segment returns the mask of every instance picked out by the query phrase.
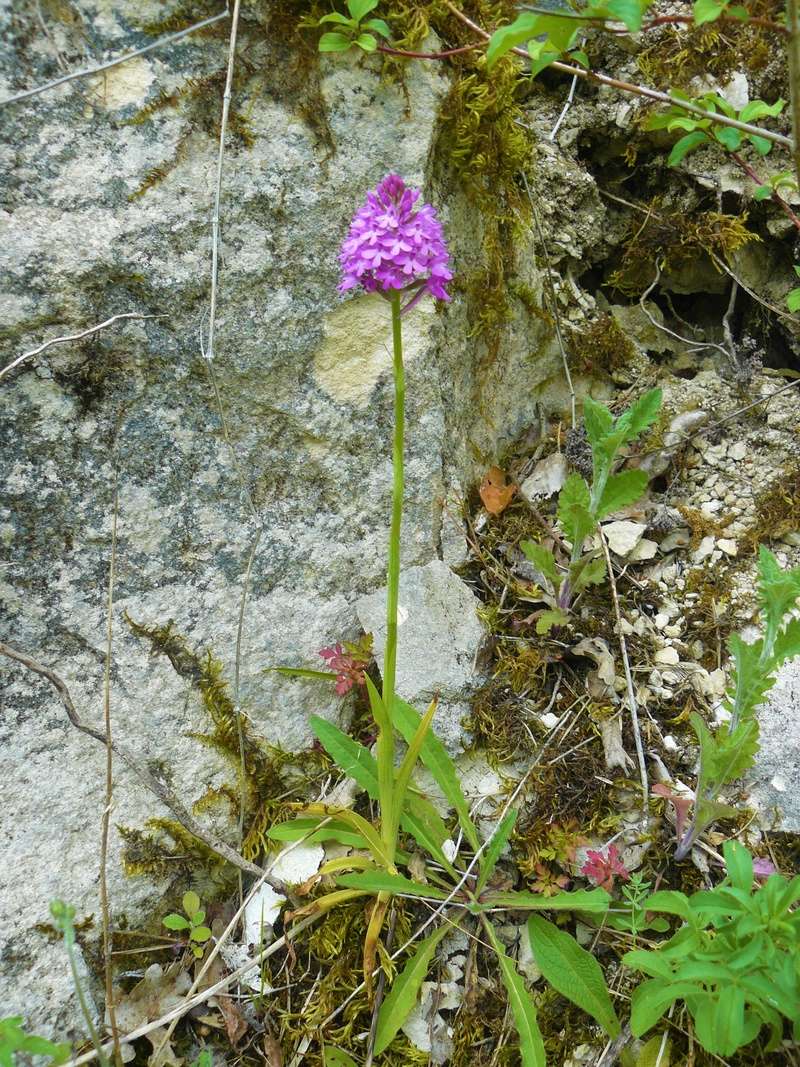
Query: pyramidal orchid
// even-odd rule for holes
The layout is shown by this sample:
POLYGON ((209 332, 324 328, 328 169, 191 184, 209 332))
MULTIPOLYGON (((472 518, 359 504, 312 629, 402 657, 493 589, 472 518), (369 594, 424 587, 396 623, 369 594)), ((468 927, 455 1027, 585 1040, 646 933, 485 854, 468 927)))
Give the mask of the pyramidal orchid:
POLYGON ((365 204, 356 211, 340 251, 342 274, 339 290, 343 292, 360 287, 367 292, 376 292, 390 303, 392 320, 394 396, 393 488, 388 560, 386 641, 384 655, 382 694, 378 695, 367 680, 373 714, 378 728, 377 756, 382 835, 387 856, 393 861, 403 798, 395 787, 393 719, 396 669, 401 526, 404 478, 404 403, 405 389, 401 317, 426 295, 449 301, 446 285, 453 277, 441 224, 432 205, 420 202, 420 191, 408 187, 399 175, 389 174, 367 195, 365 204))

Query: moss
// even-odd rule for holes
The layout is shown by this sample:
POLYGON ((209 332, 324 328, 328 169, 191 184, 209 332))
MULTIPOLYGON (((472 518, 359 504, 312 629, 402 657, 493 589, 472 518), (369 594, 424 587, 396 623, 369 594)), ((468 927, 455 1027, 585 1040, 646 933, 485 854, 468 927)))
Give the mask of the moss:
POLYGON ((639 295, 655 278, 655 265, 659 262, 662 272, 679 269, 691 261, 714 255, 727 260, 744 245, 762 239, 747 227, 747 212, 735 216, 710 210, 693 214, 678 210, 664 211, 660 197, 656 197, 643 207, 647 215, 643 223, 638 213, 631 221, 627 236, 623 239, 620 263, 608 278, 608 285, 628 296, 639 295))
MULTIPOLYGON (((667 27, 647 36, 652 42, 638 54, 637 63, 646 81, 659 88, 690 89, 690 84, 695 77, 710 77, 724 84, 733 73, 743 70, 755 75, 761 74, 775 54, 775 34, 769 29, 754 25, 712 22, 700 26, 687 28, 667 27)), ((747 6, 750 16, 782 21, 783 9, 775 0, 755 0, 747 6)))
MULTIPOLYGON (((287 815, 290 798, 302 794, 309 780, 330 765, 326 754, 314 748, 298 754, 290 754, 255 737, 245 716, 238 716, 224 679, 222 665, 210 652, 196 653, 175 630, 171 621, 164 625, 141 625, 125 615, 134 635, 147 639, 155 652, 166 656, 177 673, 189 682, 198 692, 212 729, 205 732, 191 732, 188 736, 217 752, 230 763, 239 777, 237 783, 206 791, 193 806, 197 812, 222 804, 229 807, 234 818, 244 817, 242 853, 247 859, 255 859, 269 848, 266 830, 287 815), (242 775, 242 751, 245 756, 242 775)), ((167 857, 173 863, 175 852, 163 835, 171 837, 190 869, 197 867, 212 871, 220 861, 218 857, 176 824, 164 819, 149 825, 156 834, 127 830, 126 862, 132 873, 164 874, 163 864, 159 866, 158 857, 167 857)))
POLYGON ((723 537, 728 526, 733 520, 734 516, 730 514, 722 514, 716 518, 707 515, 699 509, 685 505, 679 505, 677 509, 683 516, 689 526, 691 533, 690 549, 695 550, 706 536, 723 537))
POLYGON ((580 353, 579 370, 583 373, 592 375, 603 374, 613 377, 614 373, 632 366, 638 359, 638 350, 612 314, 605 313, 600 315, 585 328, 579 329, 573 326, 569 327, 570 342, 568 351, 580 353))
POLYGON ((779 477, 766 489, 757 496, 754 503, 755 521, 746 535, 752 552, 757 554, 759 543, 782 537, 791 532, 800 531, 800 463, 792 462, 781 472, 779 477))

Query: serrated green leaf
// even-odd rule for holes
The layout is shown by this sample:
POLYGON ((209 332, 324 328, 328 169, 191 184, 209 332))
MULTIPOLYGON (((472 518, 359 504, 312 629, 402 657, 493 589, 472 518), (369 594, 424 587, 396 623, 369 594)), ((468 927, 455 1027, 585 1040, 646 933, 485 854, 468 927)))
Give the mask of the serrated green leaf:
POLYGON ((695 0, 693 7, 693 13, 695 24, 698 25, 716 20, 722 14, 725 9, 725 3, 718 3, 717 0, 695 0))
POLYGON ((310 727, 325 750, 345 774, 351 778, 374 799, 378 799, 378 778, 376 761, 369 751, 334 725, 318 716, 312 715, 309 720, 310 727))
POLYGON ((612 429, 614 425, 614 417, 607 407, 595 401, 588 394, 584 399, 583 415, 586 432, 590 445, 594 449, 612 429))
POLYGON ((480 873, 476 884, 475 895, 480 895, 486 885, 494 870, 502 852, 506 845, 514 828, 518 812, 512 808, 505 815, 495 830, 484 852, 479 858, 480 873))
POLYGON ((347 0, 347 7, 351 16, 356 22, 360 22, 364 17, 378 6, 378 0, 347 0))
POLYGON ((668 166, 677 166, 683 159, 686 155, 697 148, 702 144, 708 141, 708 138, 704 132, 699 130, 690 133, 679 139, 673 147, 667 159, 668 166))
POLYGON ((372 34, 366 33, 361 33, 354 43, 367 53, 371 53, 377 50, 377 40, 372 34))
POLYGON ((560 608, 555 609, 545 610, 540 613, 535 624, 535 632, 540 635, 548 634, 554 627, 565 625, 569 622, 569 614, 560 608))
POLYGON ((338 885, 348 888, 372 892, 428 898, 442 901, 447 898, 447 894, 436 886, 415 882, 398 874, 393 874, 383 871, 373 871, 343 875, 336 879, 338 885))
POLYGON ((338 32, 326 32, 321 37, 318 43, 318 51, 322 53, 345 51, 350 48, 352 42, 350 38, 338 32))
POLYGON ((426 976, 438 944, 454 928, 447 922, 428 937, 421 941, 413 954, 406 963, 402 972, 394 979, 391 988, 382 1005, 378 1017, 374 1050, 376 1055, 380 1055, 391 1043, 415 1005, 420 988, 426 976))
POLYGON ((593 956, 579 945, 574 938, 540 916, 534 915, 529 917, 527 927, 531 946, 537 964, 545 978, 558 992, 594 1018, 612 1039, 617 1037, 621 1029, 608 992, 602 970, 593 956))
POLYGON ((773 661, 778 667, 786 660, 800 655, 800 619, 792 619, 777 635, 773 649, 773 661))
POLYGON ((536 1009, 521 977, 516 970, 513 962, 506 954, 490 925, 487 930, 497 957, 503 982, 509 999, 509 1003, 520 1040, 520 1056, 523 1067, 546 1067, 546 1057, 543 1040, 538 1024, 536 1009))
POLYGON ((574 472, 568 476, 559 494, 557 515, 568 537, 575 545, 580 545, 596 526, 589 509, 591 500, 589 487, 584 478, 574 472))
POLYGON ((162 924, 167 928, 174 931, 189 929, 191 924, 187 918, 181 915, 174 913, 166 915, 162 920, 162 924))
POLYGON ((553 552, 544 546, 533 541, 522 541, 519 546, 529 561, 547 578, 555 585, 560 582, 561 576, 556 564, 553 552))
POLYGON ((649 480, 647 474, 639 469, 631 469, 618 474, 609 476, 598 507, 597 518, 601 519, 612 513, 630 505, 642 497, 647 488, 649 480))
POLYGON ((654 388, 644 394, 628 409, 620 415, 615 424, 615 430, 624 432, 624 442, 631 442, 637 438, 655 422, 661 407, 662 399, 662 389, 654 388))
MULTIPOLYGON (((432 775, 451 807, 455 810, 465 836, 472 847, 477 850, 479 846, 479 837, 469 812, 469 806, 463 793, 455 766, 446 749, 433 731, 429 731, 425 737, 420 752, 420 758, 432 775)), ((408 744, 419 729, 420 717, 416 709, 399 698, 395 697, 393 712, 394 724, 408 744)))

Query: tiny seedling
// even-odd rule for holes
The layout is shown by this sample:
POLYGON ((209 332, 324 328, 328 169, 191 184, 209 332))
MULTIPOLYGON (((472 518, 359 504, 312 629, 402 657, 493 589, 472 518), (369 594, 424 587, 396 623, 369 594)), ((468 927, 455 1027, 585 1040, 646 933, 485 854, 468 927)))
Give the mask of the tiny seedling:
POLYGON ((759 595, 763 636, 750 645, 737 634, 732 635, 729 644, 735 667, 722 708, 730 714, 730 720, 712 734, 702 718, 695 712, 690 717, 690 722, 698 738, 700 750, 700 762, 692 819, 677 844, 675 856, 679 860, 688 855, 698 835, 716 819, 736 817, 736 809, 719 802, 717 798, 723 786, 740 777, 752 766, 758 747, 758 723, 755 712, 774 683, 776 670, 788 659, 800 655, 800 620, 792 616, 800 591, 800 567, 782 571, 772 553, 762 544, 759 557, 759 595))
POLYGON ((71 1047, 68 1043, 54 1043, 42 1037, 26 1033, 22 1026, 23 1020, 21 1016, 0 1019, 0 1067, 18 1067, 22 1061, 20 1057, 49 1057, 49 1067, 54 1067, 65 1062, 69 1058, 71 1047))
POLYGON ((606 573, 605 561, 600 551, 595 549, 584 552, 584 543, 603 518, 637 501, 647 489, 648 477, 644 470, 634 469, 612 473, 620 450, 640 436, 655 420, 661 405, 661 389, 655 389, 646 393, 629 409, 616 418, 606 407, 587 396, 584 401, 584 423, 592 452, 593 472, 591 486, 580 474, 574 473, 567 478, 559 494, 557 515, 564 533, 572 545, 569 560, 557 558, 554 551, 541 544, 529 541, 522 542, 520 547, 542 576, 545 585, 544 598, 551 609, 540 614, 536 624, 537 633, 546 633, 553 627, 567 622, 569 609, 577 595, 588 586, 602 582, 606 573))
POLYGON ((378 0, 347 0, 347 7, 350 17, 335 11, 321 17, 316 25, 335 24, 339 29, 323 33, 317 46, 320 52, 344 52, 355 46, 365 52, 374 52, 378 47, 378 41, 375 35, 384 38, 389 38, 391 34, 390 28, 383 19, 365 17, 378 6, 378 0))
POLYGON ((651 976, 633 991, 631 1025, 634 1035, 641 1036, 654 1026, 673 1003, 682 999, 693 1019, 695 1036, 707 1051, 726 1058, 754 1040, 765 1024, 771 1031, 765 1051, 775 1050, 782 1042, 784 1017, 793 1025, 793 1039, 800 1039, 800 911, 792 909, 800 898, 800 875, 790 881, 774 873, 758 889, 753 890, 753 860, 746 848, 733 840, 722 846, 728 873, 724 881, 711 890, 698 892, 689 897, 678 891, 655 892, 645 901, 646 910, 681 917, 683 924, 677 932, 655 950, 633 950, 622 958, 626 966, 651 976))
POLYGON ((162 921, 163 925, 174 931, 187 931, 188 945, 196 959, 201 959, 205 951, 204 944, 210 940, 212 933, 209 927, 203 925, 206 913, 201 909, 199 896, 193 891, 189 891, 182 897, 182 905, 185 914, 169 913, 162 921))

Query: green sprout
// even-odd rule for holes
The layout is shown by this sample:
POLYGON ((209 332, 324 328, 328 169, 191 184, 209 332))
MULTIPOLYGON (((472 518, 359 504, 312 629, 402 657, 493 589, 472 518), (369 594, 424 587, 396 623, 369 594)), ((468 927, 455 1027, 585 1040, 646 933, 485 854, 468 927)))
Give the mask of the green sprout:
POLYGON ((200 907, 200 899, 194 891, 189 891, 182 897, 182 904, 185 914, 169 913, 162 921, 163 925, 174 931, 188 931, 188 944, 197 960, 202 958, 205 950, 203 946, 213 936, 210 928, 203 925, 206 913, 200 907))
POLYGON ((372 18, 362 21, 378 5, 378 0, 346 0, 350 17, 334 11, 321 17, 317 24, 321 25, 331 23, 341 27, 337 30, 324 33, 320 39, 318 47, 320 52, 344 52, 355 46, 368 53, 376 51, 378 47, 377 35, 384 38, 389 38, 391 34, 389 26, 382 19, 372 18))

